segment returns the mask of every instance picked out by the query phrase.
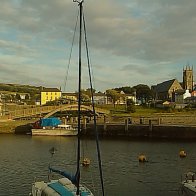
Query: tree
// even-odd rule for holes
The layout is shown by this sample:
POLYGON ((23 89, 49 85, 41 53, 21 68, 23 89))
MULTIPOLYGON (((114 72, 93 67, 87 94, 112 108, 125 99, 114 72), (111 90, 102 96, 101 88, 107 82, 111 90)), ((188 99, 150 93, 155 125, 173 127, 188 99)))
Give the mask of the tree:
POLYGON ((90 96, 87 94, 86 93, 83 89, 81 92, 81 98, 82 102, 89 102, 90 100, 90 96))
POLYGON ((15 97, 17 99, 15 100, 21 101, 21 99, 20 94, 17 93, 15 97))
POLYGON ((136 111, 134 101, 131 99, 127 99, 126 106, 127 104, 127 111, 134 113, 136 111))
POLYGON ((91 93, 91 88, 87 88, 89 89, 86 89, 83 93, 87 95, 91 98, 92 97, 92 93, 95 93, 97 91, 94 89, 93 88, 91 93))
POLYGON ((29 94, 26 94, 25 96, 25 100, 29 100, 30 98, 29 94))
MULTIPOLYGON (((84 102, 90 102, 92 96, 91 89, 89 88, 85 90, 83 89, 81 89, 81 100, 84 102)), ((94 94, 96 90, 94 89, 92 89, 92 90, 94 94)), ((76 92, 77 96, 78 98, 78 92, 76 92)))
POLYGON ((115 108, 115 104, 118 99, 119 101, 119 99, 122 95, 117 91, 113 89, 110 89, 106 90, 106 95, 111 98, 114 105, 115 108))
POLYGON ((134 93, 135 89, 130 87, 131 86, 126 86, 124 87, 117 88, 113 89, 116 90, 120 92, 121 91, 122 91, 126 94, 130 94, 134 93))
POLYGON ((133 87, 135 90, 136 88, 136 95, 137 99, 138 99, 145 102, 145 103, 149 101, 152 97, 153 94, 152 91, 148 86, 143 84, 139 84, 139 85, 133 87))
MULTIPOLYGON (((82 90, 81 88, 81 101, 84 102, 89 102, 90 101, 90 97, 83 88, 82 90)), ((79 94, 80 93, 76 92, 76 93, 78 99, 79 94)))

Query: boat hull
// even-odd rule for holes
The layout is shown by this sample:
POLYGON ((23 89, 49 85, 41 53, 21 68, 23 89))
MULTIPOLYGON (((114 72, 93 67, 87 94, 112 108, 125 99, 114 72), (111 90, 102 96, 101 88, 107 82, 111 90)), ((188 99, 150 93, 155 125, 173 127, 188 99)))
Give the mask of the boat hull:
POLYGON ((181 188, 182 192, 182 195, 185 196, 196 196, 196 181, 195 180, 193 181, 189 180, 182 183, 182 190, 181 188))
POLYGON ((69 130, 58 128, 54 129, 32 129, 31 132, 32 136, 75 136, 77 135, 77 131, 75 129, 69 130))

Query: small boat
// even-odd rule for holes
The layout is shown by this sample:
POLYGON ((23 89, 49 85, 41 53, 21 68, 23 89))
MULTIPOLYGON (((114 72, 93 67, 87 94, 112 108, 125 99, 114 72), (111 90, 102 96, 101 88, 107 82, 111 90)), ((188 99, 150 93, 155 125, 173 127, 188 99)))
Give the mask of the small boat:
MULTIPOLYGON (((72 0, 78 3, 79 11, 79 24, 80 28, 79 35, 79 63, 78 67, 79 67, 78 71, 79 75, 78 84, 78 103, 77 134, 77 152, 75 170, 74 174, 67 171, 61 170, 55 168, 49 165, 48 181, 35 181, 32 185, 32 190, 30 194, 32 196, 69 196, 73 195, 78 196, 94 196, 90 189, 83 185, 84 183, 83 179, 81 179, 81 173, 80 169, 81 165, 81 112, 82 114, 81 107, 81 101, 82 103, 81 94, 82 96, 81 89, 81 52, 82 30, 83 28, 86 36, 85 26, 85 22, 83 12, 83 0, 72 0), (58 174, 58 176, 53 176, 54 173, 58 174)), ((102 196, 104 196, 104 187, 102 170, 101 153, 100 154, 99 139, 96 123, 96 118, 95 105, 93 95, 93 91, 91 74, 91 70, 89 64, 88 64, 91 95, 94 124, 95 142, 96 140, 97 157, 99 172, 102 196)), ((53 157, 54 153, 55 155, 56 150, 54 147, 50 151, 53 157)), ((88 48, 86 41, 86 49, 88 48)))
POLYGON ((181 183, 181 195, 184 196, 196 196, 196 174, 193 172, 187 172, 185 175, 185 177, 181 183))
POLYGON ((54 117, 52 118, 45 118, 41 119, 34 124, 32 130, 31 128, 31 132, 32 136, 73 136, 77 135, 77 129, 73 127, 72 126, 72 125, 65 124, 61 124, 61 122, 58 118, 54 118, 54 117))

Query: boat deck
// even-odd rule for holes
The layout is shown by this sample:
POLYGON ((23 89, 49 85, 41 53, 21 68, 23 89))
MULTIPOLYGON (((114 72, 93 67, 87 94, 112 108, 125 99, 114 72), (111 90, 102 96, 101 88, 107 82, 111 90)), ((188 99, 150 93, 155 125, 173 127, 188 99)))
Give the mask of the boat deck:
MULTIPOLYGON (((76 196, 77 187, 68 179, 66 178, 62 178, 58 180, 53 180, 49 182, 45 182, 43 181, 34 183, 32 189, 32 196, 38 196, 42 195, 49 196, 65 196, 63 195, 70 196, 76 196)), ((92 192, 86 187, 82 185, 80 185, 80 195, 83 196, 93 196, 92 192)))

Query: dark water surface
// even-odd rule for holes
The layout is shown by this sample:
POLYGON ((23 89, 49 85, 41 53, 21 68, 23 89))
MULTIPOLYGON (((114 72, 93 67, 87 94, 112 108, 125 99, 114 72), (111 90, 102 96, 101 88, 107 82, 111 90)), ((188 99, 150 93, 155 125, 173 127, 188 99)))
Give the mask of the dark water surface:
MULTIPOLYGON (((179 183, 181 179, 181 174, 190 170, 196 171, 196 142, 152 141, 109 140, 101 140, 100 142, 103 166, 103 170, 106 196, 175 196, 179 195, 179 183), (138 162, 138 155, 144 152, 150 162, 143 164, 138 162), (183 159, 179 158, 179 151, 183 148, 187 153, 187 157, 183 159)), ((28 195, 31 189, 31 185, 35 177, 40 180, 46 180, 48 164, 50 163, 58 168, 67 169, 74 172, 74 168, 76 153, 76 138, 72 137, 34 137, 22 135, 0 135, 0 196, 19 196, 28 195), (50 147, 55 147, 57 150, 53 158, 49 152, 50 147)), ((92 163, 89 168, 81 168, 82 180, 86 182, 91 189, 95 189, 95 195, 101 195, 98 189, 99 181, 97 167, 97 162, 95 148, 95 142, 91 140, 81 142, 84 149, 83 153, 92 159, 92 163)))

